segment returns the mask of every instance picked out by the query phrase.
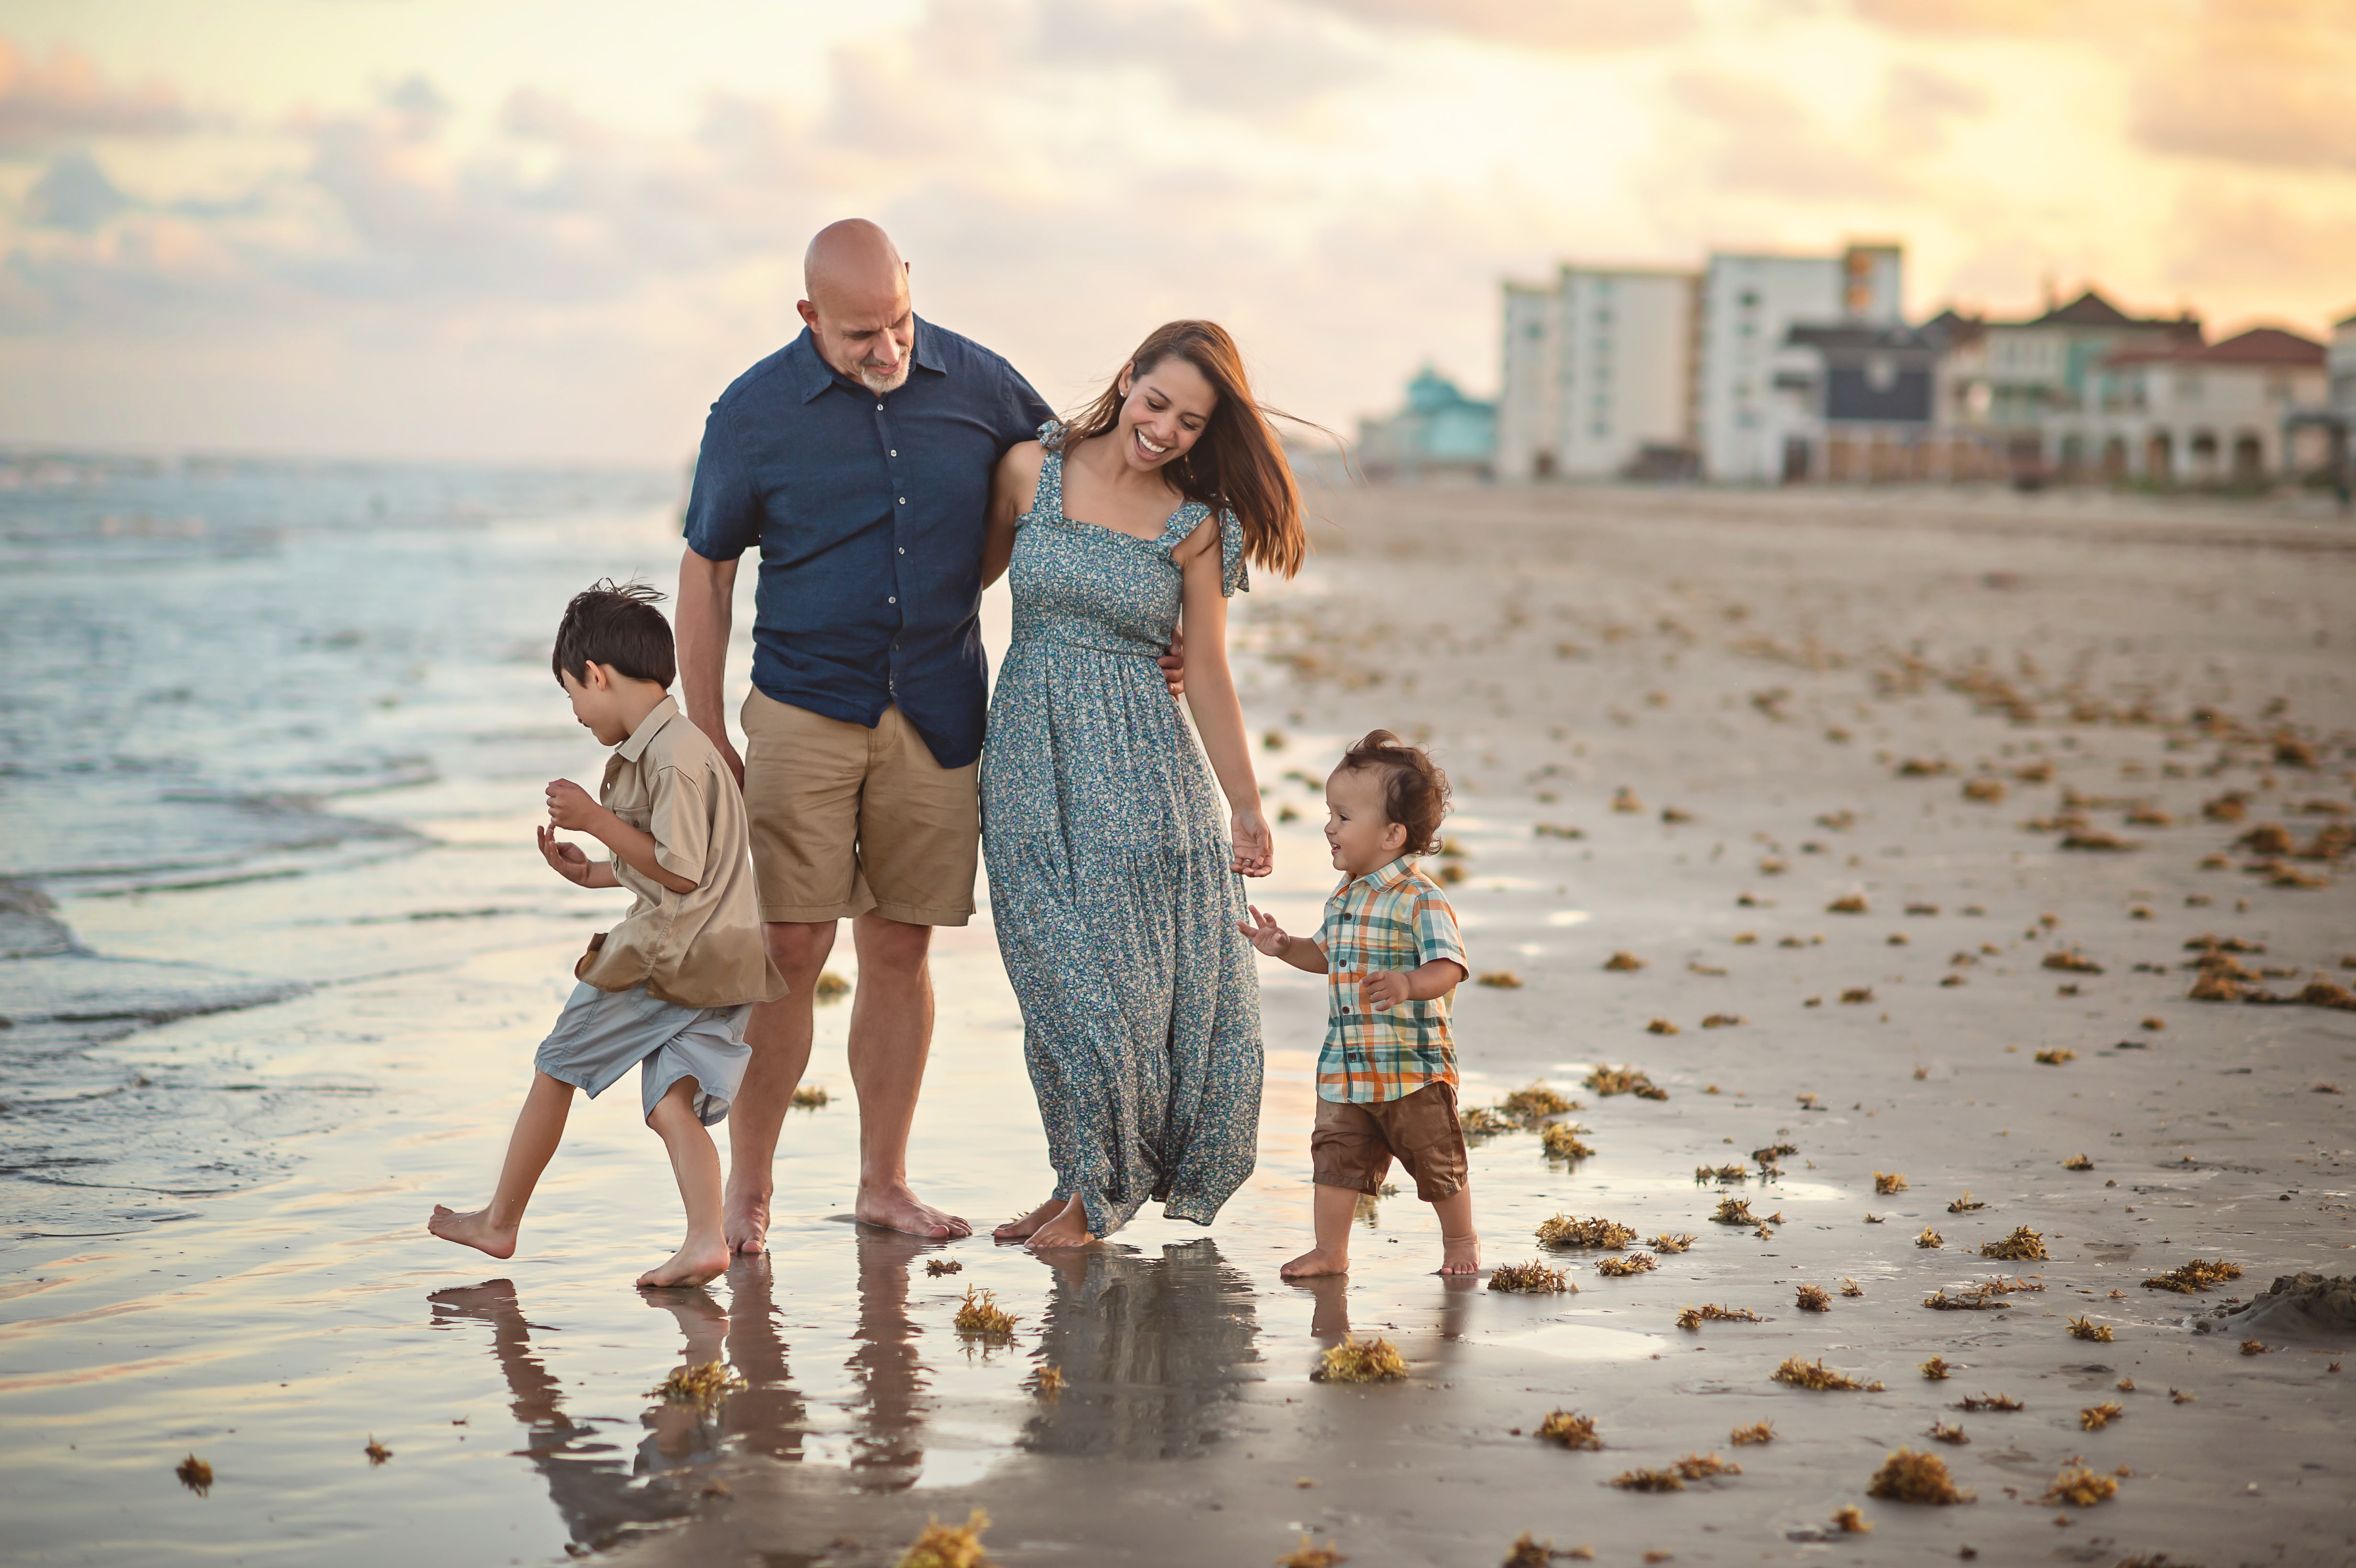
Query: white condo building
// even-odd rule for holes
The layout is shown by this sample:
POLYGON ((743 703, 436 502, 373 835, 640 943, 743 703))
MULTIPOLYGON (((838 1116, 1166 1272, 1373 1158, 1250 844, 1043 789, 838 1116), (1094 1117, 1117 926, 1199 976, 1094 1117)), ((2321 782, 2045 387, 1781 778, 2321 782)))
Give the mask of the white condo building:
POLYGON ((1785 477, 1787 442, 1806 438, 1790 428, 1789 400, 1776 397, 1776 377, 1807 376, 1814 367, 1804 351, 1795 361, 1785 342, 1794 325, 1902 323, 1902 252, 1894 245, 1853 245, 1837 257, 1713 253, 1702 277, 1693 419, 1704 476, 1717 483, 1769 483, 1785 477))
POLYGON ((1690 453, 1696 274, 1676 271, 1606 269, 1565 265, 1548 284, 1505 284, 1505 325, 1495 467, 1497 477, 1507 480, 1614 476, 1665 453, 1690 453))

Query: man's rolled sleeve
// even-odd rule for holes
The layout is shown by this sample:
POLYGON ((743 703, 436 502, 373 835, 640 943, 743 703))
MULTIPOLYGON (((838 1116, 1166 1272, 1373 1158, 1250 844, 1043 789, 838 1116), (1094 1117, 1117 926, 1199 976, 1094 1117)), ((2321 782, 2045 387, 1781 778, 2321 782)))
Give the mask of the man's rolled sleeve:
POLYGON ((687 545, 700 556, 713 561, 733 560, 760 543, 763 520, 725 412, 717 405, 709 415, 697 463, 683 528, 687 545))

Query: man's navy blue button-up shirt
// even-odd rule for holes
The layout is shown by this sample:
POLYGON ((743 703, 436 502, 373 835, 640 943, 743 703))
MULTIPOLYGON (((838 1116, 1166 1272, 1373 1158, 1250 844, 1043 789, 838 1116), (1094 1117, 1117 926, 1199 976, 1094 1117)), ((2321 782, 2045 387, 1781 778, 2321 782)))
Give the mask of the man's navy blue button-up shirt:
POLYGON ((753 683, 774 700, 873 729, 887 707, 898 705, 942 767, 963 767, 980 756, 986 714, 987 667, 979 632, 980 570, 991 476, 998 459, 1052 414, 1036 392, 1006 361, 978 344, 918 318, 907 381, 880 397, 831 369, 807 332, 739 377, 711 408, 684 524, 687 545, 705 559, 729 561, 759 546, 753 683))

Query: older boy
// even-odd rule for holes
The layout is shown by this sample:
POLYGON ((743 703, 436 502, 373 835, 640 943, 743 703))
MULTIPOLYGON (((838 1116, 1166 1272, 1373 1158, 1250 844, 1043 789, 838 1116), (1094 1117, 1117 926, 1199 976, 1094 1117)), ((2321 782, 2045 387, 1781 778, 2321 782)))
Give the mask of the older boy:
POLYGON ((568 779, 546 786, 550 825, 537 830, 539 848, 553 870, 583 888, 626 887, 636 897, 621 924, 594 937, 574 969, 578 986, 535 1059, 536 1072, 489 1206, 466 1214, 436 1205, 429 1232, 503 1259, 512 1255, 524 1210, 562 1136, 575 1087, 594 1097, 638 1065, 646 1121, 665 1142, 686 1211, 687 1236, 671 1259, 638 1276, 640 1286, 698 1285, 724 1272, 731 1253, 723 1228, 721 1168, 708 1127, 725 1118, 751 1054, 742 1037, 753 1004, 776 997, 784 985, 766 954, 748 852, 744 807, 732 771, 667 693, 676 673, 672 637, 650 588, 603 582, 575 596, 565 609, 551 663, 579 722, 613 748, 598 801, 568 779), (578 847, 556 839, 557 829, 584 832, 608 847, 611 860, 593 863, 578 847))

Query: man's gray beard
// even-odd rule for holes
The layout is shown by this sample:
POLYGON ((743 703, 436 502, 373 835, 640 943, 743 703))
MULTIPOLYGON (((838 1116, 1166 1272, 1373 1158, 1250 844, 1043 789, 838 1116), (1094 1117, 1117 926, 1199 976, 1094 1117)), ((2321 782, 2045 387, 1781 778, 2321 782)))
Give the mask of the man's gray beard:
POLYGON ((897 389, 905 383, 911 369, 911 359, 905 355, 896 368, 888 375, 878 375, 862 365, 859 372, 859 379, 871 394, 880 396, 897 389))

